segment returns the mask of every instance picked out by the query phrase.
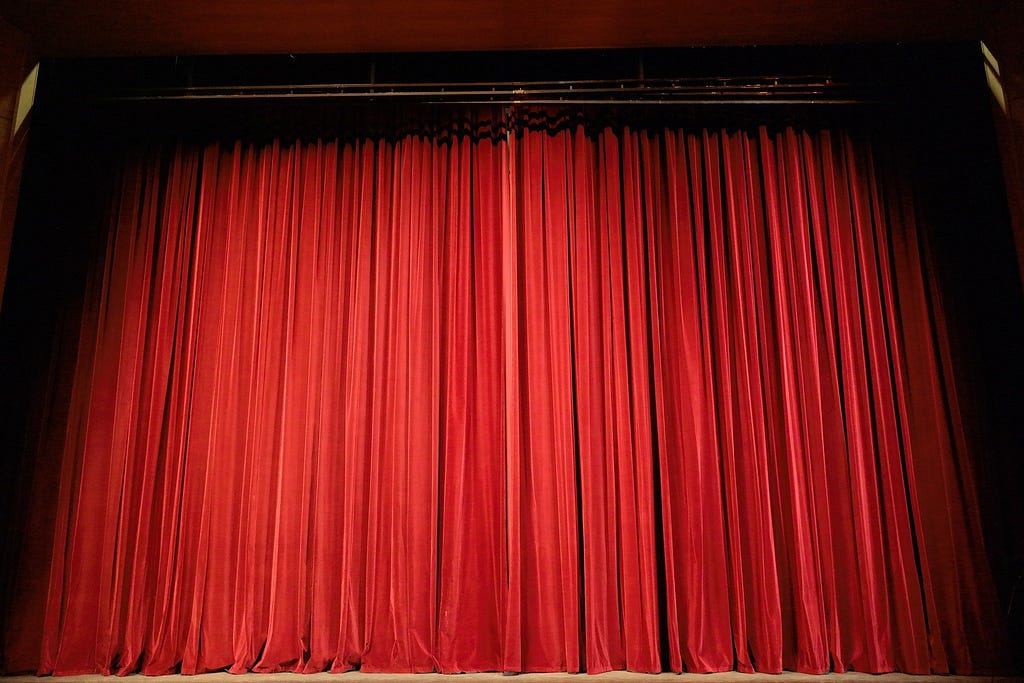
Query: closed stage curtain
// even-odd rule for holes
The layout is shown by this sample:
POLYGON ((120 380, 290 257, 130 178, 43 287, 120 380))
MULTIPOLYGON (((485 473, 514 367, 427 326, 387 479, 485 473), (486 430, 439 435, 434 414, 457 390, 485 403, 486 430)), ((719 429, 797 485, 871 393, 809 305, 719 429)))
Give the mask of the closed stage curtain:
POLYGON ((980 528, 968 432, 952 376, 943 309, 913 198, 885 146, 840 129, 587 129, 575 123, 488 135, 428 133, 306 142, 155 146, 125 154, 110 207, 105 241, 86 282, 67 420, 45 427, 65 434, 47 591, 38 599, 15 602, 12 628, 30 611, 42 612, 41 631, 6 651, 7 665, 56 674, 281 671, 750 671, 983 672, 999 666, 1000 624, 980 528))

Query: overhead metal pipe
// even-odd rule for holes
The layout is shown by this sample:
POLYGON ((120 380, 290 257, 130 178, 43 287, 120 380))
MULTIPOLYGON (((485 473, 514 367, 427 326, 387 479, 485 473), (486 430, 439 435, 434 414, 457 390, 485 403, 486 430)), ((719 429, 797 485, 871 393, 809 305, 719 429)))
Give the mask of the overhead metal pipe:
POLYGON ((660 104, 757 104, 766 103, 789 104, 854 104, 868 101, 855 95, 850 85, 816 77, 772 77, 759 79, 716 78, 712 79, 602 80, 471 83, 429 83, 254 85, 185 87, 116 91, 99 98, 118 101, 330 99, 383 100, 409 99, 427 103, 474 104, 484 103, 505 104, 527 103, 544 104, 578 103, 583 104, 619 103, 660 104))

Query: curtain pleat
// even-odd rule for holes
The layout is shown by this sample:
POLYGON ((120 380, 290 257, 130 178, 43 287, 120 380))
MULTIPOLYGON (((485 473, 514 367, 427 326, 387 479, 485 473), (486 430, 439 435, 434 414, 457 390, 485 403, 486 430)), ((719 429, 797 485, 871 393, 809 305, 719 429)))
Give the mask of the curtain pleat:
POLYGON ((162 147, 126 153, 108 213, 106 239, 87 280, 67 423, 48 427, 66 433, 54 531, 46 604, 15 604, 12 625, 29 609, 44 612, 38 652, 10 652, 9 661, 34 661, 42 674, 372 671, 683 671, 979 673, 998 669, 1005 650, 981 529, 972 469, 971 415, 957 395, 942 299, 913 194, 888 146, 844 130, 585 129, 576 124, 490 136, 410 134, 391 138, 162 147))

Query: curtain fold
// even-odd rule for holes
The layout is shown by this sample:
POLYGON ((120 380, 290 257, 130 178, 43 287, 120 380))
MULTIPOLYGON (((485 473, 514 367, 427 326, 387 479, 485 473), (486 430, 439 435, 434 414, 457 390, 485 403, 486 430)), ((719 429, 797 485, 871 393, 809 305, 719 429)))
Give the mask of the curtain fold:
POLYGON ((844 129, 586 129, 575 120, 560 126, 310 142, 157 147, 125 154, 104 240, 86 285, 67 422, 48 428, 66 432, 53 539, 46 604, 15 604, 12 625, 30 609, 45 612, 43 630, 4 656, 45 674, 330 671, 745 671, 988 672, 1001 667, 1003 633, 982 539, 964 408, 958 402, 941 298, 911 190, 886 144, 844 129))

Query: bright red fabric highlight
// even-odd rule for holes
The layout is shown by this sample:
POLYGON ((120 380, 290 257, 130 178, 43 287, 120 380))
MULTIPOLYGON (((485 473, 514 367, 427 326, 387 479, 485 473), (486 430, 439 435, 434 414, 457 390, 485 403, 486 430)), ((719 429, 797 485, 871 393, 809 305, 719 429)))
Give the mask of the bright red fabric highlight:
POLYGON ((16 615, 45 609, 43 631, 6 652, 8 666, 55 674, 200 671, 540 671, 671 670, 981 672, 998 665, 999 621, 985 557, 961 414, 945 356, 942 310, 911 199, 868 142, 842 131, 605 130, 592 136, 579 127, 492 139, 410 137, 372 141, 190 147, 135 153, 125 160, 102 262, 87 285, 72 403, 67 432, 48 596, 16 604, 16 615))

